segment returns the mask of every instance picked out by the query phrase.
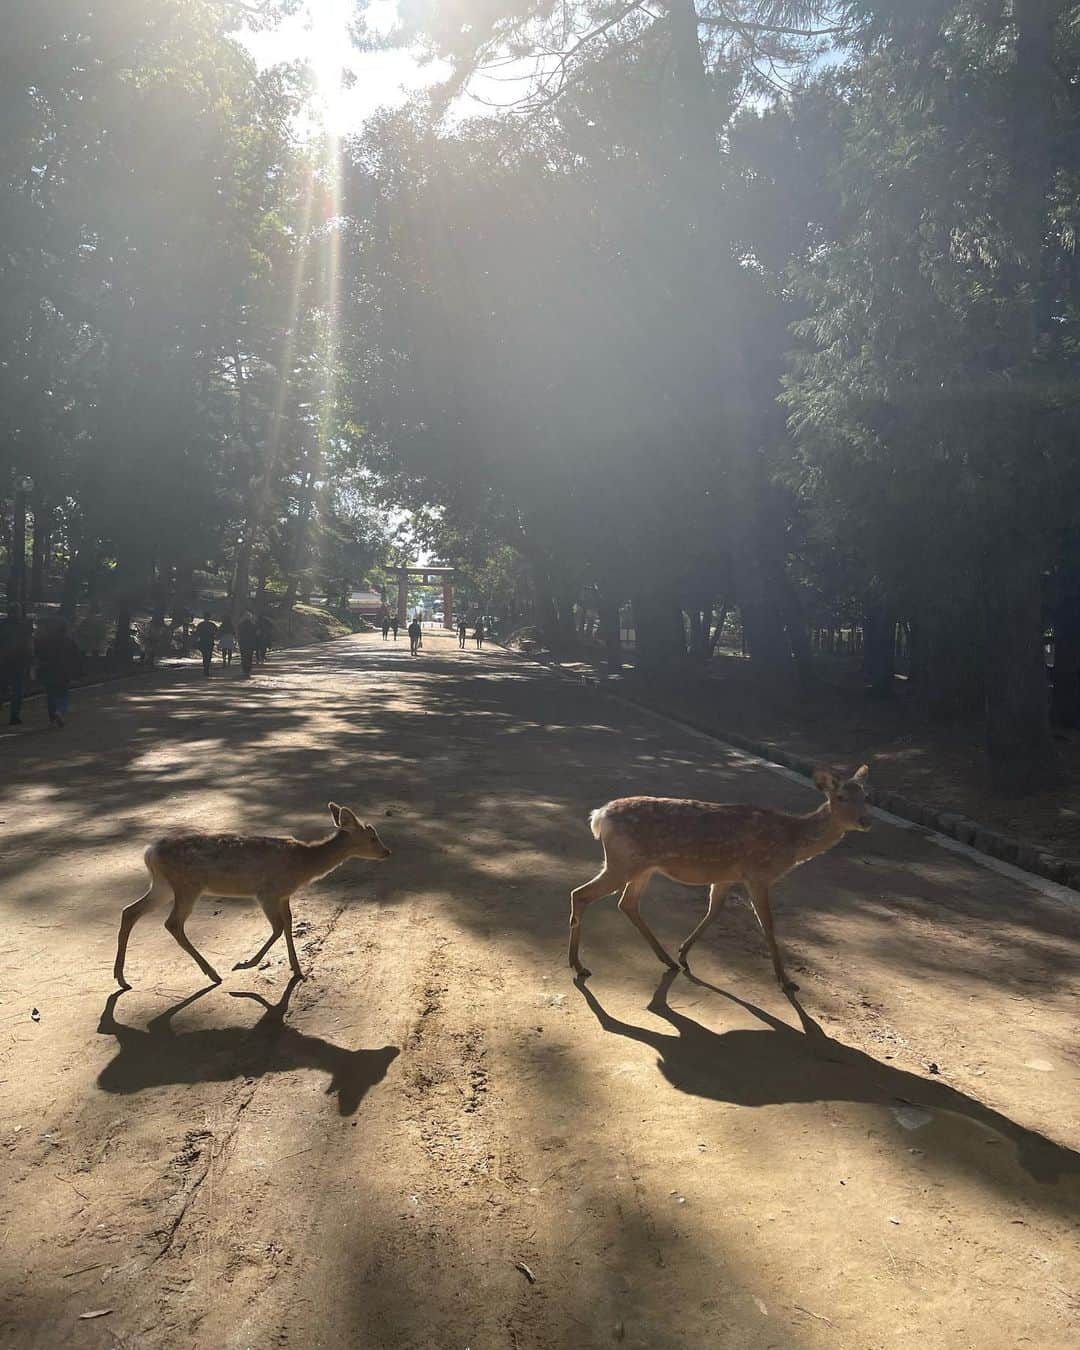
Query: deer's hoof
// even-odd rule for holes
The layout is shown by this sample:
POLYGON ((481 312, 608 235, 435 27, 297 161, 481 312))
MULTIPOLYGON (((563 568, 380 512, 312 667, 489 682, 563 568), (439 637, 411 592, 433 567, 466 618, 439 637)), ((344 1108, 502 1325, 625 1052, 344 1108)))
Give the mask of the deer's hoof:
POLYGON ((126 981, 122 975, 117 975, 115 976, 118 987, 122 991, 127 991, 133 987, 126 981))

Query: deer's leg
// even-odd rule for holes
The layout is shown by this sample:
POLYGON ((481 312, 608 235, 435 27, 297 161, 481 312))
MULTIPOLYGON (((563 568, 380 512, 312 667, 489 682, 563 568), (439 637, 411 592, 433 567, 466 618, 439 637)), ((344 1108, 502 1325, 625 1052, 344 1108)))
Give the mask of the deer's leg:
POLYGON ((731 892, 729 883, 714 883, 709 889, 707 910, 703 918, 681 945, 678 954, 679 963, 688 970, 687 956, 689 951, 705 929, 721 910, 731 892))
POLYGON ((150 888, 141 897, 124 908, 122 912, 118 936, 117 952, 114 967, 114 976, 121 989, 127 989, 132 986, 125 980, 124 971, 126 952, 131 930, 135 923, 147 912, 164 899, 165 891, 164 883, 152 873, 150 888))
POLYGON ((164 925, 184 951, 189 954, 207 977, 216 983, 221 983, 221 978, 216 971, 201 955, 186 936, 184 926, 201 891, 197 890, 183 889, 177 890, 174 886, 174 905, 164 925))
POLYGON ((281 936, 285 926, 281 913, 280 900, 276 897, 269 897, 259 896, 258 900, 271 926, 271 935, 250 960, 236 962, 234 970, 246 969, 257 966, 272 946, 281 936))
POLYGON ((639 911, 640 898, 650 878, 651 873, 646 873, 631 880, 624 889, 619 901, 619 908, 637 928, 661 961, 674 970, 678 970, 678 966, 660 943, 644 921, 639 911))
POLYGON ((581 916, 587 906, 595 900, 602 898, 618 889, 618 884, 614 882, 605 862, 605 866, 596 877, 571 892, 570 930, 568 956, 568 962, 580 976, 587 977, 591 972, 581 965, 578 955, 581 916))
POLYGON ((287 897, 283 902, 280 911, 284 925, 284 930, 290 965, 294 976, 304 979, 304 973, 299 964, 294 944, 292 925, 292 918, 290 901, 287 897))
POLYGON ((753 884, 749 887, 753 909, 769 945, 775 974, 781 989, 786 992, 798 990, 798 986, 787 977, 775 937, 774 926, 767 885, 753 884))

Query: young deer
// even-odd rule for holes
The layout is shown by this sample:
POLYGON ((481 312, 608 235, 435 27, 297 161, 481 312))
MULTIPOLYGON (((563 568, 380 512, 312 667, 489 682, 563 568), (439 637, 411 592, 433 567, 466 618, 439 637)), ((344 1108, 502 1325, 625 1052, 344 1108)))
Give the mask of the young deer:
POLYGON ((605 853, 604 867, 597 876, 571 893, 569 963, 581 977, 590 975, 578 959, 581 915, 588 904, 620 889, 619 909, 631 920, 660 959, 673 969, 679 968, 642 919, 638 904, 651 876, 657 872, 683 884, 709 884, 708 908, 704 917, 679 948, 679 963, 686 969, 688 951, 722 907, 734 885, 745 885, 771 952, 775 974, 782 990, 798 988, 787 979, 775 938, 768 887, 798 865, 832 848, 849 830, 869 830, 870 824, 865 788, 869 770, 865 764, 843 784, 826 770, 816 770, 813 783, 827 796, 820 808, 806 815, 793 815, 755 806, 652 797, 620 798, 591 813, 592 835, 602 841, 605 853))
POLYGON ((256 966, 284 931, 292 972, 302 977, 294 945, 290 902, 294 893, 304 884, 327 875, 351 857, 381 860, 391 856, 372 825, 361 822, 352 810, 332 802, 328 804, 336 833, 312 844, 289 837, 191 833, 166 836, 149 846, 143 856, 152 879, 148 891, 122 911, 114 975, 121 989, 131 988, 124 978, 125 955, 132 927, 143 915, 172 894, 173 904, 164 926, 210 980, 220 983, 220 976, 189 941, 183 928, 197 899, 206 892, 219 896, 257 899, 270 923, 272 935, 251 959, 236 963, 234 970, 256 966))

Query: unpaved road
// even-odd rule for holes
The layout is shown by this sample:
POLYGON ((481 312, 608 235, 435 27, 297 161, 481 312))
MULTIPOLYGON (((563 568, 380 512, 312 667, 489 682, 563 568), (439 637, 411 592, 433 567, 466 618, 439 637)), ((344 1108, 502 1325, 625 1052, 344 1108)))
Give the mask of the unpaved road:
MULTIPOLYGON (((589 909, 582 951, 595 976, 580 990, 564 965, 567 890, 593 873, 600 854, 584 823, 588 809, 627 791, 749 799, 805 810, 812 792, 702 740, 497 651, 478 655, 432 637, 419 660, 375 635, 276 658, 254 681, 175 679, 81 693, 67 732, 32 731, 0 740, 0 1170, 0 1343, 21 1347, 305 1347, 518 1350, 570 1347, 893 1348, 1075 1347, 1080 1316, 1076 1225, 1080 1179, 1075 981, 1080 902, 992 872, 912 831, 881 824, 789 877, 775 895, 779 933, 801 987, 802 1018, 779 992, 748 910, 735 903, 698 945, 694 980, 668 977, 610 900, 589 909), (111 994, 118 909, 142 891, 145 841, 179 824, 317 835, 331 797, 374 819, 395 855, 382 866, 354 861, 295 901, 308 980, 290 989, 281 943, 265 970, 234 973, 212 991, 154 918, 135 927, 127 965, 133 991, 111 994)), ((223 971, 262 942, 264 919, 252 906, 203 900, 188 933, 223 971)), ((655 882, 645 905, 663 939, 675 944, 700 916, 703 893, 655 882)))

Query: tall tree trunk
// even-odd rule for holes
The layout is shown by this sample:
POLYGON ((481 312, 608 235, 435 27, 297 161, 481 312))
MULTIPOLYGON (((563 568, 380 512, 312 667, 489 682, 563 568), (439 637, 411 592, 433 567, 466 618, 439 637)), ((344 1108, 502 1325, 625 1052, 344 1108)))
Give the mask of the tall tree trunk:
POLYGON ((868 682, 869 692, 876 698, 890 698, 894 691, 895 663, 895 639, 896 617, 890 606, 884 600, 868 605, 864 617, 864 638, 862 672, 868 682))
POLYGON ((598 613, 600 630, 605 646, 607 671, 609 675, 619 674, 623 666, 623 654, 620 627, 619 604, 601 595, 598 604, 598 613))
POLYGON ((639 671, 650 673, 672 672, 684 664, 686 655, 686 642, 682 608, 672 591, 664 589, 639 593, 634 600, 634 608, 637 656, 636 666, 639 671))
POLYGON ((1015 539, 991 585, 986 588, 987 644, 992 658, 987 662, 986 741, 993 784, 1000 790, 1018 793, 1035 791, 1048 785, 1056 771, 1049 725, 1047 684, 1043 643, 1041 570, 1032 550, 1025 551, 1023 539, 1015 539))
POLYGON ((1080 728, 1080 594, 1071 594, 1061 598, 1054 610, 1054 658, 1052 712, 1054 722, 1063 728, 1072 729, 1080 728))
POLYGON ((726 601, 714 609, 712 619, 713 626, 711 634, 708 638, 708 645, 707 655, 710 660, 715 654, 723 635, 729 613, 729 606, 726 601))
POLYGON ((41 603, 44 598, 48 551, 53 511, 46 506, 40 488, 35 495, 31 552, 31 564, 28 599, 31 604, 41 603))
POLYGON ((564 589, 560 594, 558 601, 558 615, 560 635, 560 642, 563 649, 567 651, 573 650, 577 637, 577 629, 574 610, 575 600, 573 594, 564 589))
POLYGON ((290 608, 295 601, 300 579, 306 558, 309 525, 313 507, 313 490, 315 479, 314 469, 308 467, 303 474, 297 514, 292 523, 292 546, 289 559, 285 605, 286 609, 290 608))
POLYGON ((967 720, 984 711, 986 694, 986 634, 980 631, 971 610, 957 603, 947 607, 943 605, 928 608, 920 617, 917 627, 917 689, 918 701, 924 715, 929 721, 946 723, 967 720))
POLYGON ((64 573, 59 611, 69 620, 75 617, 81 588, 87 569, 87 545, 83 539, 74 544, 72 553, 64 573))

